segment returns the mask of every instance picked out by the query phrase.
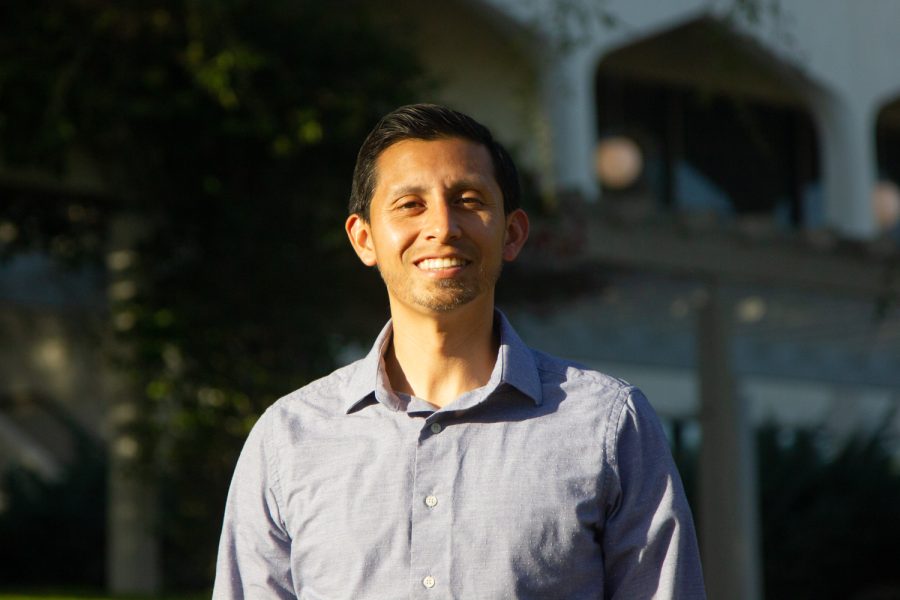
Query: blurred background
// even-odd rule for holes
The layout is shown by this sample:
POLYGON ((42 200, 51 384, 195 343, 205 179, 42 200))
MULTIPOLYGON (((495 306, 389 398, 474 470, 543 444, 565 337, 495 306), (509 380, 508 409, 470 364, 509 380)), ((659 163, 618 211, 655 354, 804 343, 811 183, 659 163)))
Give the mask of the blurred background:
POLYGON ((392 107, 419 100, 446 103, 484 121, 512 152, 521 169, 534 230, 525 255, 501 279, 498 301, 529 344, 624 378, 643 388, 665 423, 698 525, 710 598, 900 598, 900 190, 900 5, 893 0, 447 0, 443 1, 179 0, 160 2, 36 1, 0 5, 0 599, 49 590, 86 590, 99 595, 209 594, 227 485, 241 444, 258 415, 276 398, 363 354, 388 314, 378 275, 360 268, 342 233, 354 157, 366 132, 392 107))

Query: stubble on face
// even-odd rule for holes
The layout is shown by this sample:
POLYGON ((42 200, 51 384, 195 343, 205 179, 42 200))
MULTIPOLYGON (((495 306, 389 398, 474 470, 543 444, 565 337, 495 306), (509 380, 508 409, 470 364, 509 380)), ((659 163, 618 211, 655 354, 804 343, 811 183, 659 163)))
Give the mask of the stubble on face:
POLYGON ((488 270, 484 264, 480 265, 477 273, 474 277, 454 279, 439 279, 431 282, 428 289, 419 289, 413 282, 406 280, 402 282, 379 268, 377 268, 387 288, 394 291, 404 302, 418 306, 437 313, 446 313, 471 302, 488 289, 493 289, 499 279, 502 269, 502 263, 498 263, 495 268, 488 270))

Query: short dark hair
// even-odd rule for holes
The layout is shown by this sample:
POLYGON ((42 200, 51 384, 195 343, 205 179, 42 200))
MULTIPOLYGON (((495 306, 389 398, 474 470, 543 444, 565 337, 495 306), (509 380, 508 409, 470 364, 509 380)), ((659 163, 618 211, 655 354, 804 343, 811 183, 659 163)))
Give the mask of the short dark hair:
POLYGON ((432 104, 414 104, 400 107, 383 117, 368 135, 360 148, 354 170, 349 205, 349 214, 359 214, 364 220, 369 221, 371 201, 375 191, 377 172, 376 165, 378 157, 390 146, 404 140, 433 140, 458 137, 480 144, 488 150, 492 160, 495 178, 502 193, 504 211, 506 215, 519 207, 521 194, 518 173, 513 161, 506 149, 494 139, 488 128, 467 115, 443 106, 432 104))

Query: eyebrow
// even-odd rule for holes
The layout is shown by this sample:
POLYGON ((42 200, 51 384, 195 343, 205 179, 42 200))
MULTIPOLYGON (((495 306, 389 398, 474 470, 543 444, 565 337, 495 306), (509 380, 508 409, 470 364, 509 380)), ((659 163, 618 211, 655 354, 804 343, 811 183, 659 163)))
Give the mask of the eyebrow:
POLYGON ((419 185, 400 185, 388 190, 389 196, 393 201, 408 195, 420 195, 425 192, 427 188, 419 185))
MULTIPOLYGON (((456 193, 466 190, 484 190, 489 182, 482 178, 476 177, 472 178, 466 178, 456 182, 448 189, 452 193, 456 193)), ((408 195, 421 195, 427 192, 429 188, 425 186, 414 184, 409 184, 398 186, 389 190, 389 197, 394 201, 408 195)))

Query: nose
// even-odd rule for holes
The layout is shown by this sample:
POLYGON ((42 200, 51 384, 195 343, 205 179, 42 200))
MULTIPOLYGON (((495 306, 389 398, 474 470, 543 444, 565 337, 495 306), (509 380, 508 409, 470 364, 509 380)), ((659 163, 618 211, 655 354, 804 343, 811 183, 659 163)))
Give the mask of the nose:
POLYGON ((431 203, 428 209, 427 219, 425 231, 428 239, 442 242, 457 239, 461 236, 461 230, 457 218, 451 206, 446 202, 441 202, 431 203))

